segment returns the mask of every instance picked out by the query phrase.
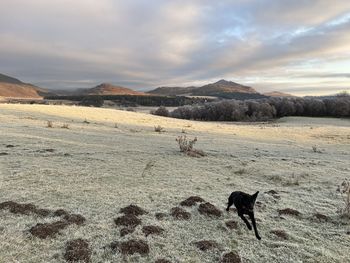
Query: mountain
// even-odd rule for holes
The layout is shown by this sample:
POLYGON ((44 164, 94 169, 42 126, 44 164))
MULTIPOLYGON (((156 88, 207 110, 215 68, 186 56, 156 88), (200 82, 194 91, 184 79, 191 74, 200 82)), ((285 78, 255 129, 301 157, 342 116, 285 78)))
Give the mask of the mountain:
POLYGON ((223 98, 234 99, 252 99, 265 98, 265 96, 259 93, 254 89, 248 86, 245 86, 231 81, 227 81, 222 79, 222 80, 209 84, 199 87, 160 87, 156 89, 150 91, 147 93, 158 95, 167 95, 171 96, 175 95, 196 96, 211 96, 223 98))
POLYGON ((77 93, 79 93, 82 95, 145 95, 145 93, 141 92, 135 91, 131 89, 119 86, 115 86, 111 84, 107 83, 103 83, 93 88, 89 89, 78 90, 77 93))
POLYGON ((30 99, 42 99, 45 95, 49 94, 49 91, 31 84, 25 83, 15 78, 2 74, 0 74, 0 97, 7 98, 30 99))
POLYGON ((290 94, 277 91, 273 91, 269 92, 263 94, 266 96, 273 97, 295 97, 295 96, 290 94))

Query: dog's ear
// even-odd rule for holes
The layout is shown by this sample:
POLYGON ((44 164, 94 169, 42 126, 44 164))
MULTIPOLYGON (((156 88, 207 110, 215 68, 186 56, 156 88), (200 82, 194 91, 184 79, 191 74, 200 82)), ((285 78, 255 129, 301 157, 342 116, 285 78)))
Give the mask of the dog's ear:
POLYGON ((251 200, 254 204, 258 195, 259 191, 256 192, 256 193, 251 196, 251 200))

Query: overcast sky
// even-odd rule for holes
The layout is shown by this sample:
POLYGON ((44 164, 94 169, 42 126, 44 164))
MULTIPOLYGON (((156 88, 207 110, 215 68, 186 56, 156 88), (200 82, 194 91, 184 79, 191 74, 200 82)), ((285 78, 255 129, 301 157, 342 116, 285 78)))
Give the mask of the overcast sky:
POLYGON ((43 87, 59 89, 90 87, 102 82, 109 82, 141 90, 167 85, 198 85, 216 81, 222 78, 251 86, 262 92, 277 90, 297 95, 328 94, 350 89, 350 0, 344 0, 223 0, 219 1, 207 0, 168 0, 37 0, 0 0, 0 72, 43 87))

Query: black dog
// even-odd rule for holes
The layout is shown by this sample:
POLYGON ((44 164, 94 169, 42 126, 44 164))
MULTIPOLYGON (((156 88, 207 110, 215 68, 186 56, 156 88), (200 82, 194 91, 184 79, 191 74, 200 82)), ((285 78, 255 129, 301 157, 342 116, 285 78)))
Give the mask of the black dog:
POLYGON ((254 214, 254 205, 259 192, 259 191, 252 195, 239 191, 236 191, 231 193, 228 200, 228 205, 226 211, 229 211, 230 205, 231 207, 233 203, 234 204, 237 210, 237 212, 240 218, 244 221, 250 231, 252 228, 250 224, 244 215, 245 214, 249 216, 252 222, 252 223, 256 237, 259 241, 261 238, 258 233, 256 226, 256 224, 254 214))

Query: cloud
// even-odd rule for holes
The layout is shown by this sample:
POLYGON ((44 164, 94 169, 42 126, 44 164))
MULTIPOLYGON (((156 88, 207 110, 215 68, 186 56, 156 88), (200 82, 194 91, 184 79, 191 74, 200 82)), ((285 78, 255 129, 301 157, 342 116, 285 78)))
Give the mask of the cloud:
MULTIPOLYGON (((329 90, 349 84, 348 78, 334 77, 349 73, 341 63, 350 53, 350 4, 345 1, 335 1, 330 4, 328 0, 283 2, 269 0, 257 1, 249 0, 233 1, 225 0, 221 1, 197 0, 154 1, 138 0, 132 1, 98 0, 50 0, 2 0, 0 4, 0 72, 9 74, 29 82, 35 83, 51 88, 89 87, 104 81, 142 89, 155 87, 161 85, 190 85, 196 83, 203 83, 221 78, 245 81, 264 90, 275 76, 280 76, 281 90, 286 91, 293 89, 293 82, 298 83, 302 80, 307 87, 310 78, 316 80, 310 87, 310 92, 317 92, 317 81, 321 84, 323 78, 332 79, 329 90), (327 65, 327 71, 316 71, 321 65, 327 65), (316 65, 316 69, 309 68, 316 65)), ((327 85, 322 83, 322 92, 327 85)))

